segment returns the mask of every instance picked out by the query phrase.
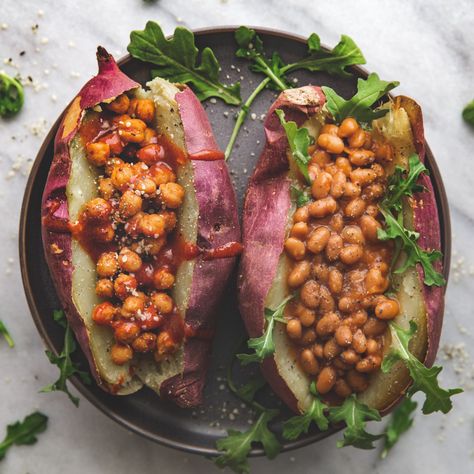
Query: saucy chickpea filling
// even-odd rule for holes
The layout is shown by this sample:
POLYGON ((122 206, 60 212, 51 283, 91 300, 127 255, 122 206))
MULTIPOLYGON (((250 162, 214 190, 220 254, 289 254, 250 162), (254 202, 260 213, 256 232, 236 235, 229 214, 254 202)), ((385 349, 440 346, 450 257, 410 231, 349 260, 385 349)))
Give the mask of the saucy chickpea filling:
POLYGON ((183 162, 184 155, 154 131, 155 106, 153 100, 132 98, 123 93, 110 103, 102 104, 100 112, 91 112, 79 130, 89 162, 101 171, 98 183, 98 196, 83 205, 78 222, 73 225, 73 235, 96 262, 97 274, 96 293, 103 301, 94 307, 92 317, 95 324, 110 327, 113 331, 115 342, 109 355, 115 364, 121 365, 131 360, 135 353, 153 353, 157 362, 177 350, 184 336, 184 325, 170 293, 175 281, 175 272, 180 259, 186 258, 186 249, 176 234, 177 211, 183 202, 185 191, 176 181, 176 167, 183 162))
POLYGON ((336 401, 365 390, 369 383, 369 375, 379 369, 383 360, 384 337, 388 322, 400 313, 398 300, 384 295, 390 285, 389 274, 393 251, 391 242, 378 241, 377 233, 383 222, 378 206, 386 190, 386 167, 392 160, 393 152, 390 145, 376 140, 372 133, 363 129, 354 118, 346 118, 340 125, 328 124, 323 126, 316 143, 311 150, 311 159, 308 169, 311 180, 311 200, 296 210, 289 236, 285 242, 285 250, 292 264, 287 279, 288 286, 298 295, 287 304, 285 315, 287 319, 286 332, 296 349, 300 366, 308 376, 315 379, 317 391, 329 400, 336 401))

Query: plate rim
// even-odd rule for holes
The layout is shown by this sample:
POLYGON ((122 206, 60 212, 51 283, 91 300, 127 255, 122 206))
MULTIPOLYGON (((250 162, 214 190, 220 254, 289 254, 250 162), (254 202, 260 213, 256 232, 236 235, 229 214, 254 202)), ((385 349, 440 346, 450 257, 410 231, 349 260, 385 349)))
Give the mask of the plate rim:
MULTIPOLYGON (((42 143, 37 153, 26 184, 21 206, 19 225, 19 238, 18 243, 19 259, 23 288, 32 318, 43 343, 47 348, 57 354, 53 343, 44 325, 34 297, 29 275, 30 265, 26 258, 26 233, 28 226, 27 216, 33 188, 41 165, 48 148, 54 140, 58 128, 63 116, 69 105, 68 103, 55 121, 42 143)), ((140 427, 125 419, 113 411, 90 391, 75 375, 69 379, 83 397, 102 413, 128 430, 156 443, 185 452, 207 456, 217 456, 223 453, 214 448, 206 448, 189 443, 173 440, 140 427)), ((434 187, 437 192, 437 205, 440 218, 443 222, 441 235, 446 237, 445 242, 445 251, 443 255, 443 269, 444 277, 448 280, 450 267, 451 253, 451 225, 449 205, 442 177, 433 154, 425 138, 426 150, 429 160, 429 167, 432 171, 434 187)), ((271 35, 281 39, 293 41, 306 45, 307 37, 275 28, 245 25, 261 34, 271 35)), ((233 32, 242 25, 224 25, 190 29, 197 36, 233 32)), ((281 452, 286 452, 312 444, 323 438, 308 437, 289 442, 283 442, 281 452)), ((358 75, 366 78, 369 74, 368 70, 360 66, 356 65, 349 68, 358 75)), ((133 59, 129 53, 117 60, 117 64, 121 67, 133 59)), ((264 455, 264 449, 253 447, 249 455, 252 457, 264 455)), ((336 428, 327 432, 328 437, 341 428, 336 428)), ((322 49, 329 49, 326 45, 322 44, 322 49)), ((171 38, 172 34, 165 37, 171 38)))

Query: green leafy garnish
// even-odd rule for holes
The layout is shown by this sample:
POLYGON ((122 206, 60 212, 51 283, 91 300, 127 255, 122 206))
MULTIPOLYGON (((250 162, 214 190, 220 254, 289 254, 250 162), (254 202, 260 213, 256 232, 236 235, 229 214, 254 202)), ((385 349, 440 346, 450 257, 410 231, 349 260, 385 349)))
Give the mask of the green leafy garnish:
POLYGON ((246 431, 228 430, 228 437, 216 441, 217 448, 224 453, 215 459, 216 465, 222 468, 229 467, 235 472, 240 474, 249 473, 248 455, 252 447, 252 443, 258 442, 262 444, 266 455, 270 459, 274 459, 281 449, 281 445, 272 431, 268 427, 268 423, 278 415, 279 410, 266 410, 261 413, 255 423, 246 431))
POLYGON ((136 58, 153 64, 158 67, 152 71, 154 76, 159 76, 174 82, 189 84, 201 101, 213 97, 219 98, 231 105, 237 105, 241 103, 240 92, 240 84, 226 85, 219 81, 220 65, 212 50, 208 46, 202 50, 199 64, 198 59, 199 51, 195 44, 194 34, 188 29, 184 27, 177 27, 172 38, 167 40, 159 24, 150 20, 143 30, 132 31, 128 48, 129 53, 136 58))
POLYGON ((308 154, 308 149, 312 142, 312 138, 306 128, 298 128, 297 124, 293 121, 286 122, 283 110, 277 109, 275 112, 278 116, 285 131, 293 158, 300 171, 308 183, 310 185, 310 180, 308 172, 308 165, 312 157, 308 154))
POLYGON ((24 94, 23 87, 19 80, 11 77, 5 73, 0 72, 0 117, 5 117, 13 115, 20 111, 24 102, 24 94))
POLYGON ((53 317, 56 322, 65 329, 64 344, 62 352, 57 356, 49 350, 45 351, 50 363, 57 365, 60 371, 60 375, 57 381, 47 386, 40 390, 41 393, 46 393, 54 391, 62 391, 66 393, 71 401, 77 406, 79 405, 79 399, 71 394, 68 388, 67 382, 70 377, 75 375, 79 376, 84 383, 90 384, 91 380, 88 373, 79 369, 78 365, 71 360, 71 355, 76 349, 76 344, 70 326, 67 321, 64 312, 59 310, 53 312, 53 317))
POLYGON ((241 361, 243 365, 247 365, 253 362, 260 362, 274 353, 275 349, 273 338, 273 330, 275 322, 276 321, 287 323, 283 315, 286 305, 295 295, 289 295, 273 310, 265 307, 265 313, 266 327, 263 335, 257 338, 250 338, 247 343, 249 349, 253 349, 254 352, 250 354, 237 354, 237 358, 241 361))
POLYGON ((316 391, 315 382, 313 381, 310 386, 310 390, 314 397, 310 407, 304 414, 290 418, 283 424, 283 437, 288 440, 296 440, 302 433, 307 433, 312 422, 316 424, 321 431, 326 431, 329 426, 329 421, 324 412, 329 408, 320 398, 316 391))
POLYGON ((474 126, 474 100, 467 104, 463 110, 462 115, 464 120, 469 124, 473 126, 474 126))
POLYGON ((252 402, 254 398, 256 393, 266 385, 266 382, 261 375, 250 378, 248 382, 236 389, 236 394, 239 398, 248 403, 252 402))
POLYGON ((380 421, 381 417, 378 411, 369 407, 358 400, 354 393, 345 399, 342 405, 329 408, 329 418, 332 423, 345 422, 346 428, 343 434, 343 439, 337 442, 337 447, 352 446, 362 449, 374 449, 373 442, 381 438, 384 435, 376 435, 366 432, 366 421, 380 421))
POLYGON ((326 107, 338 124, 346 117, 352 117, 356 119, 360 122, 369 123, 373 120, 384 116, 388 111, 388 109, 373 110, 371 106, 400 83, 396 81, 387 82, 380 79, 376 73, 371 73, 366 80, 359 78, 357 84, 357 92, 352 98, 347 100, 340 96, 331 88, 325 86, 321 87, 325 94, 327 100, 326 107))
POLYGON ((0 320, 0 333, 5 339, 10 348, 13 348, 14 346, 14 342, 7 328, 4 323, 0 320))
POLYGON ((0 461, 4 458, 9 448, 14 445, 31 445, 37 442, 37 435, 45 431, 47 427, 48 417, 39 412, 35 412, 25 417, 24 421, 19 421, 7 426, 7 433, 0 445, 0 461))
POLYGON ((311 197, 307 189, 302 189, 292 184, 290 189, 292 194, 292 199, 296 202, 298 207, 301 207, 311 201, 311 197))
POLYGON ((451 410, 452 406, 451 396, 461 393, 463 390, 459 388, 446 390, 441 388, 438 383, 437 377, 443 367, 435 366, 428 368, 413 355, 409 350, 409 343, 417 328, 416 322, 410 320, 410 327, 406 330, 392 322, 390 324, 392 339, 395 343, 395 346, 384 359, 381 368, 384 373, 388 373, 398 361, 402 361, 406 365, 413 380, 413 384, 409 391, 410 396, 419 391, 423 392, 427 396, 422 408, 423 414, 429 414, 438 411, 446 414, 451 410))
POLYGON ((386 457, 389 451, 398 441, 401 435, 408 431, 413 424, 413 418, 412 416, 418 404, 407 396, 397 407, 392 414, 389 422, 386 427, 384 435, 385 440, 384 447, 381 454, 382 459, 386 457))

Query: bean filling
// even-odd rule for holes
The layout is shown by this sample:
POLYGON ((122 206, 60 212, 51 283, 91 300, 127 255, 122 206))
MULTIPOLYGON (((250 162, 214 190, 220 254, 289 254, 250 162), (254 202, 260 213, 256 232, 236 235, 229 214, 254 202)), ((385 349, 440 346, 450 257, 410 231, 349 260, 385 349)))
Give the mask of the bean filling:
POLYGON ((376 140, 372 133, 363 129, 354 118, 346 118, 340 125, 326 124, 322 128, 316 144, 310 151, 312 155, 308 170, 312 182, 311 201, 296 210, 290 234, 285 243, 285 249, 292 262, 287 281, 289 288, 297 291, 297 296, 287 305, 285 313, 287 319, 286 332, 297 350, 300 366, 310 377, 315 379, 317 391, 330 399, 344 399, 352 393, 359 393, 367 388, 369 375, 380 368, 383 356, 384 336, 388 322, 399 314, 400 308, 397 299, 383 295, 389 287, 389 271, 392 254, 392 243, 377 240, 377 230, 383 227, 378 205, 386 190, 386 166, 393 160, 393 151, 389 145, 376 140))

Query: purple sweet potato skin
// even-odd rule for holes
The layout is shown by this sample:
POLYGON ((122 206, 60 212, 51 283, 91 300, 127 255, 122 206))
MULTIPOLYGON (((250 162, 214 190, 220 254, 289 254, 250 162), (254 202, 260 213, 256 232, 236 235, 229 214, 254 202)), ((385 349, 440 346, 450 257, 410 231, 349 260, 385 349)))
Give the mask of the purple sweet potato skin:
POLYGON ((89 338, 85 325, 72 300, 72 238, 70 232, 61 232, 51 231, 45 223, 48 217, 61 222, 67 227, 69 219, 66 191, 66 187, 70 176, 71 160, 69 146, 78 130, 84 110, 106 100, 111 99, 126 91, 139 86, 136 82, 131 80, 120 71, 113 58, 105 49, 99 47, 97 53, 99 73, 88 82, 84 86, 65 112, 63 119, 60 124, 55 139, 54 155, 43 194, 42 201, 42 236, 46 259, 61 304, 65 311, 67 318, 88 361, 93 375, 100 387, 105 388, 97 370, 89 344, 89 338))
MULTIPOLYGON (((424 174, 420 177, 419 184, 423 185, 426 191, 414 194, 412 205, 414 221, 414 230, 420 233, 419 244, 425 250, 441 250, 440 223, 432 182, 429 176, 424 174)), ((445 287, 427 286, 423 284, 423 294, 427 313, 428 335, 428 348, 424 363, 429 367, 434 363, 440 339, 443 317, 445 287)), ((412 128, 416 150, 422 162, 425 162, 425 144, 422 112, 420 106, 411 98, 400 96, 395 99, 407 112, 412 128)), ((433 264, 438 273, 443 271, 442 261, 440 260, 433 264)), ((418 264, 417 269, 420 280, 424 280, 424 274, 422 266, 418 264)))
MULTIPOLYGON (((200 248, 210 249, 217 248, 232 242, 240 242, 240 231, 235 194, 223 156, 216 142, 207 116, 198 99, 189 88, 185 87, 176 97, 185 135, 186 148, 194 170, 194 187, 199 209, 197 244, 200 248), (209 152, 222 158, 212 161, 201 160, 195 158, 209 152)), ((185 323, 199 334, 206 334, 213 331, 218 303, 235 263, 236 257, 207 260, 198 257, 194 270, 188 306, 185 316, 185 323)), ((203 391, 211 346, 211 338, 198 336, 185 341, 184 350, 184 372, 162 383, 161 394, 183 407, 192 407, 202 403, 203 391)))
MULTIPOLYGON (((289 96, 287 91, 281 93, 268 112, 264 125, 266 142, 250 181, 245 200, 243 214, 243 238, 244 252, 241 259, 239 275, 239 306, 249 337, 257 337, 262 335, 265 326, 264 313, 265 301, 276 273, 278 262, 283 249, 286 227, 291 204, 290 181, 287 177, 289 166, 287 155, 288 142, 278 117, 274 112, 277 108, 283 110, 287 121, 293 120, 300 126, 323 106, 325 98, 320 88, 313 85, 291 91, 302 91, 301 96, 289 96)), ((263 374, 276 393, 291 407, 296 408, 296 399, 278 373, 274 359, 270 357, 265 360, 262 366, 263 374)))

